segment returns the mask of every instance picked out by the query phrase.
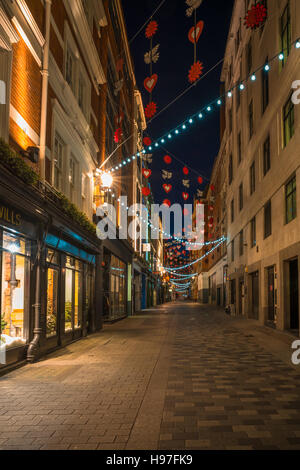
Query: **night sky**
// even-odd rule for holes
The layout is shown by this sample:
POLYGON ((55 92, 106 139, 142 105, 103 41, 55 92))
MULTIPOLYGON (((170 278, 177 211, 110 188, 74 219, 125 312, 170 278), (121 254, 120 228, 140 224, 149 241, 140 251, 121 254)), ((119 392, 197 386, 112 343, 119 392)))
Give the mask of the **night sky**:
MULTIPOLYGON (((216 109, 212 114, 196 124, 164 144, 166 151, 161 149, 153 152, 153 156, 151 184, 156 202, 160 203, 167 197, 172 203, 183 202, 182 195, 184 188, 182 184, 183 175, 182 170, 184 165, 175 160, 168 166, 163 163, 163 156, 167 154, 174 156, 185 163, 192 169, 188 177, 191 181, 190 198, 191 203, 193 194, 200 187, 197 181, 199 174, 209 179, 214 160, 218 152, 219 144, 219 113, 216 109), (164 182, 161 175, 162 168, 173 172, 173 178, 170 182, 173 186, 172 192, 167 196, 161 186, 164 182)), ((157 64, 153 64, 153 72, 158 74, 158 82, 153 92, 153 101, 157 102, 159 112, 178 95, 191 85, 188 80, 188 73, 194 59, 193 45, 188 39, 188 32, 194 24, 194 17, 187 18, 185 0, 167 0, 153 19, 159 23, 159 29, 153 39, 153 45, 160 44, 160 58, 157 64)), ((197 58, 204 64, 204 74, 219 61, 223 60, 234 0, 218 1, 204 0, 197 12, 197 21, 203 20, 205 24, 203 32, 198 42, 197 58)), ((148 127, 147 132, 152 139, 157 139, 219 96, 222 63, 167 110, 154 119, 148 127)), ((122 0, 129 42, 162 0, 122 0)), ((144 54, 150 49, 150 42, 145 36, 145 27, 130 45, 134 63, 137 85, 142 94, 144 106, 148 104, 149 94, 143 87, 144 79, 149 76, 149 66, 144 63, 144 54)), ((202 190, 209 180, 204 180, 202 190)))

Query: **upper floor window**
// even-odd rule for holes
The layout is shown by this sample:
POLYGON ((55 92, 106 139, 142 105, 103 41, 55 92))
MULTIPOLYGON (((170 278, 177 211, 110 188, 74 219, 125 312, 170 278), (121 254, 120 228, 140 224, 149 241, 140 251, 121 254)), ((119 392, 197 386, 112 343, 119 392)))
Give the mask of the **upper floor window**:
POLYGON ((281 48, 282 52, 284 55, 284 60, 280 61, 282 65, 285 65, 287 57, 289 56, 291 49, 291 29, 290 6, 290 2, 288 1, 286 6, 282 14, 280 21, 280 28, 281 48))
POLYGON ((229 184, 231 184, 233 180, 233 158, 232 153, 229 158, 228 176, 229 178, 229 184))
POLYGON ((293 176, 291 180, 286 184, 285 191, 285 198, 286 220, 286 224, 287 224, 296 218, 297 214, 296 192, 296 176, 293 176))
POLYGON ((252 99, 249 105, 248 113, 249 127, 249 134, 250 140, 253 135, 254 131, 254 123, 253 106, 253 101, 252 99))
MULTIPOLYGON (((262 73, 262 113, 264 113, 269 103, 269 73, 264 68, 261 73, 262 73)), ((268 62, 268 57, 266 60, 266 65, 268 62)))
POLYGON ((250 168, 250 195, 251 195, 255 192, 256 186, 255 162, 253 162, 250 168))
POLYGON ((242 159, 242 141, 241 132, 239 132, 238 137, 238 162, 241 163, 242 159))
POLYGON ((243 185, 242 183, 239 187, 239 210, 242 211, 244 202, 243 197, 243 185))
POLYGON ((264 238, 268 238, 272 233, 272 215, 271 204, 271 200, 270 200, 265 204, 264 209, 264 238))
POLYGON ((283 109, 283 129, 284 143, 284 147, 287 146, 294 134, 294 105, 292 102, 291 96, 290 96, 283 109))
POLYGON ((250 231, 251 243, 251 247, 257 246, 256 245, 256 217, 253 217, 250 223, 250 231))
POLYGON ((75 57, 71 50, 69 46, 67 47, 66 58, 66 80, 67 82, 70 86, 74 93, 75 89, 75 57))
POLYGON ((235 251, 234 240, 232 240, 231 245, 231 261, 234 262, 235 256, 235 251))
POLYGON ((77 164, 75 159, 73 155, 71 155, 69 161, 69 176, 70 194, 70 198, 71 202, 75 203, 76 193, 76 170, 77 164))
POLYGON ((244 252, 244 233, 242 229, 239 234, 239 255, 242 256, 244 252))
POLYGON ((270 136, 268 136, 263 146, 263 169, 264 177, 270 169, 271 167, 270 147, 270 136))
POLYGON ((62 178, 63 160, 65 144, 58 134, 56 132, 55 136, 54 151, 54 187, 59 191, 63 190, 62 189, 62 178))

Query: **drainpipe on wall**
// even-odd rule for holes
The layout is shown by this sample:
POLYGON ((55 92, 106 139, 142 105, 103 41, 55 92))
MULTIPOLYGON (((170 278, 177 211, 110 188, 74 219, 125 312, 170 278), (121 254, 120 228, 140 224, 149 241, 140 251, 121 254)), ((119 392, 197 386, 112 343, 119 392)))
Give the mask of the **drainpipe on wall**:
POLYGON ((42 330, 40 322, 41 306, 41 259, 42 243, 39 239, 37 244, 36 265, 36 272, 35 295, 34 314, 34 329, 33 331, 34 335, 33 339, 30 343, 27 352, 27 358, 28 362, 34 362, 38 357, 40 346, 40 341, 42 330))
POLYGON ((40 136, 40 176, 43 183, 45 180, 45 169, 46 147, 46 135, 47 113, 48 90, 49 74, 49 61, 50 39, 50 30, 51 12, 51 8, 52 0, 45 0, 45 42, 43 52, 43 63, 41 72, 42 76, 42 85, 41 108, 41 113, 40 136))

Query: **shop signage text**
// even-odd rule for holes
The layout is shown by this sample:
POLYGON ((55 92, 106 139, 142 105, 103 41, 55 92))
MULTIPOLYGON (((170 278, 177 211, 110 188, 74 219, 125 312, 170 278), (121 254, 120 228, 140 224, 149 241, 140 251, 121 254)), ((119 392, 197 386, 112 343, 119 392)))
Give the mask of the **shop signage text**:
POLYGON ((22 221, 21 214, 16 212, 13 210, 5 206, 1 205, 0 206, 0 220, 4 221, 11 224, 15 226, 20 226, 22 221))

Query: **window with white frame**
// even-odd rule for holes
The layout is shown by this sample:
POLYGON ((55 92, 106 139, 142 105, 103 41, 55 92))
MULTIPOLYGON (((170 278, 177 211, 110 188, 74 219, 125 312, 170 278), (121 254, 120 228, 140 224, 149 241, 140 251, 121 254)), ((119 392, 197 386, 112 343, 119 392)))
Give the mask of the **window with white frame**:
POLYGON ((71 154, 69 161, 69 180, 70 194, 70 198, 71 202, 75 203, 76 195, 76 176, 77 164, 75 159, 73 155, 71 154))
POLYGON ((82 184, 81 188, 82 198, 82 209, 86 212, 88 212, 89 208, 88 209, 89 188, 90 180, 88 175, 86 174, 82 174, 82 184))
POLYGON ((54 183, 53 181, 54 187, 59 191, 63 190, 62 189, 62 178, 63 160, 64 154, 65 144, 59 135, 56 132, 55 136, 54 149, 54 183))
POLYGON ((69 45, 67 45, 66 58, 66 80, 67 82, 70 86, 73 92, 75 92, 75 76, 76 60, 74 54, 73 54, 69 45))

